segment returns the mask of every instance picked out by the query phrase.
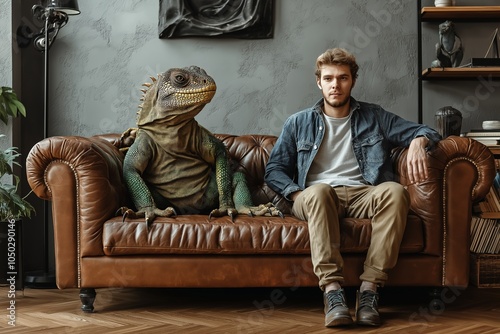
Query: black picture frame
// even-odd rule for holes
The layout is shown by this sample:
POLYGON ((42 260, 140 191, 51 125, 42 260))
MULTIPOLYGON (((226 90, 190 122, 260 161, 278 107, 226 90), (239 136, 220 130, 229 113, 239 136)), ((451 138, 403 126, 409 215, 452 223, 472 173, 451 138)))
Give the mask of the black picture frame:
POLYGON ((275 0, 164 0, 160 0, 158 31, 161 39, 192 37, 224 37, 248 39, 265 39, 273 37, 274 15, 275 0))

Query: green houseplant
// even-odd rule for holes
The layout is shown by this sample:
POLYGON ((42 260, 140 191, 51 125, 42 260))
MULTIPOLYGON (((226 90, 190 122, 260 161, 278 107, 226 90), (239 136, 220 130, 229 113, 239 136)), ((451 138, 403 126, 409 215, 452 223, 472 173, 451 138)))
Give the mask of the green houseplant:
POLYGON ((0 120, 4 122, 7 126, 9 116, 13 117, 17 117, 19 115, 26 116, 26 111, 24 106, 18 99, 16 94, 14 93, 12 88, 3 86, 0 89, 0 120))
MULTIPOLYGON (((17 193, 19 181, 19 177, 13 174, 12 165, 20 165, 15 161, 20 155, 15 147, 11 147, 0 151, 0 221, 18 220, 23 217, 31 217, 31 214, 34 210, 33 206, 17 193), (9 176, 13 177, 12 183, 5 176, 9 176)), ((2 86, 0 92, 0 120, 7 125, 9 117, 16 117, 19 115, 26 116, 26 111, 24 105, 18 100, 17 96, 10 87, 6 87, 2 86)), ((5 136, 0 133, 0 140, 5 136)))

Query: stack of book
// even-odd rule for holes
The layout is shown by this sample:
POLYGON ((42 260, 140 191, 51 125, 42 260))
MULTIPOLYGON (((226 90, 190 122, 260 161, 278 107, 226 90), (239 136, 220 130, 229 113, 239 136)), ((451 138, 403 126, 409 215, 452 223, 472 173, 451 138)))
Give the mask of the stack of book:
MULTIPOLYGON (((500 171, 498 171, 492 187, 484 200, 478 203, 474 210, 479 214, 472 217, 471 226, 471 244, 470 251, 474 253, 483 254, 500 254, 500 171)), ((496 159, 497 164, 499 159, 496 159)))
POLYGON ((464 135, 466 136, 465 137, 471 138, 482 143, 490 148, 492 148, 496 149, 500 148, 500 129, 488 130, 481 129, 475 130, 474 129, 464 135))
MULTIPOLYGON (((481 218, 491 218, 500 219, 500 170, 499 170, 494 180, 493 185, 490 189, 485 198, 475 206, 475 212, 478 213, 481 218)), ((499 167, 499 159, 494 159, 497 166, 497 170, 499 167)))

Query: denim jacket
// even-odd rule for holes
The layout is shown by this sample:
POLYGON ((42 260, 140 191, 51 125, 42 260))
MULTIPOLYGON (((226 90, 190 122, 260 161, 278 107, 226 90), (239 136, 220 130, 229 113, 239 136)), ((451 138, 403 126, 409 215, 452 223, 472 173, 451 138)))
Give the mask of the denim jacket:
MULTIPOLYGON (((395 180, 390 155, 392 149, 399 146, 407 147, 415 137, 424 136, 429 139, 428 147, 432 148, 441 138, 436 131, 426 126, 406 120, 385 110, 378 105, 357 101, 351 97, 351 126, 353 150, 363 177, 367 183, 375 185, 386 181, 395 180)), ((310 167, 323 140, 325 126, 322 114, 323 98, 312 107, 299 112, 289 117, 284 124, 283 129, 272 151, 266 167, 265 178, 266 183, 274 190, 288 199, 290 194, 305 188, 306 177, 310 167)))

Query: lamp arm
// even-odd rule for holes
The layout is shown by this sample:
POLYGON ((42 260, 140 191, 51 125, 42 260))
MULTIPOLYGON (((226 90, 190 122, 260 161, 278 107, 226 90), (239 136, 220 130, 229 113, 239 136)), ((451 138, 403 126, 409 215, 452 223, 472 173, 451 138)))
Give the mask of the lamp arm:
POLYGON ((19 47, 27 47, 32 39, 33 41, 35 49, 42 52, 45 51, 45 40, 47 37, 49 49, 57 37, 60 29, 66 25, 68 21, 68 15, 64 12, 55 10, 51 8, 45 8, 40 5, 35 5, 32 9, 33 14, 36 19, 44 23, 44 25, 38 33, 33 32, 27 25, 20 25, 17 31, 17 42, 19 47))
MULTIPOLYGON (((55 40, 61 27, 57 24, 56 23, 52 23, 47 26, 47 30, 48 34, 47 33, 49 44, 48 42, 49 49, 51 46, 55 40)), ((45 41, 46 37, 45 30, 45 26, 40 32, 40 33, 34 36, 34 44, 35 48, 39 51, 45 51, 45 41)))
POLYGON ((34 44, 36 49, 40 51, 45 51, 45 40, 48 36, 48 47, 50 48, 52 44, 55 40, 57 36, 60 29, 67 24, 68 20, 68 16, 65 12, 55 11, 50 8, 43 11, 41 18, 45 20, 45 25, 40 32, 34 39, 34 44))

